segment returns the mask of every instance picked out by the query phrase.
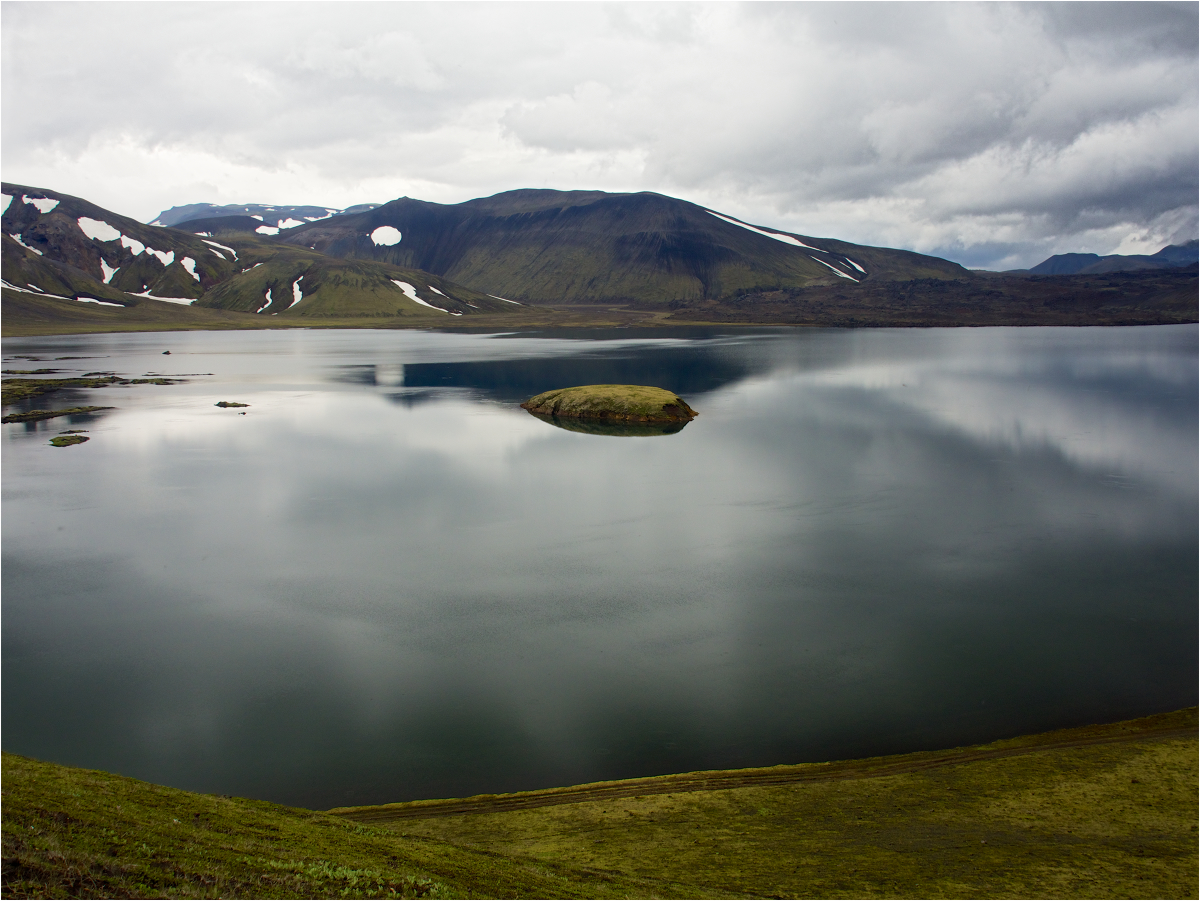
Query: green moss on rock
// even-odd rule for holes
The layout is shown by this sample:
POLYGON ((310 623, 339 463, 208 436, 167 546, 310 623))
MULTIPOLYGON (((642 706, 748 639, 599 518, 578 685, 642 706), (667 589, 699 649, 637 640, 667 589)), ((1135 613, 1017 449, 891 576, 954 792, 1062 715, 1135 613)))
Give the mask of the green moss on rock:
POLYGON ((521 406, 533 414, 541 416, 637 422, 688 422, 698 414, 674 393, 657 387, 630 385, 587 385, 549 391, 535 396, 521 406))

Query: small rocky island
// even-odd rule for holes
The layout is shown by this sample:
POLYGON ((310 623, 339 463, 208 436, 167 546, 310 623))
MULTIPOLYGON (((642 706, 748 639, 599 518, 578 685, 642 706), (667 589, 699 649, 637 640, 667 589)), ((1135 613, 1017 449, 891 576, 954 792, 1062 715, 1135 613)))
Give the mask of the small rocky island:
POLYGON ((585 419, 624 423, 673 423, 686 424, 698 414, 674 393, 660 388, 634 385, 588 385, 548 391, 537 395, 520 406, 539 417, 585 419))

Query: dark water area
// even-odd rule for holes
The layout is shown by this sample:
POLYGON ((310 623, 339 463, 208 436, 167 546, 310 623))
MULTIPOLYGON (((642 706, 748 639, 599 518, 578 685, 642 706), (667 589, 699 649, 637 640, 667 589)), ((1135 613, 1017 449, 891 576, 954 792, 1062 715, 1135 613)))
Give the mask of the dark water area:
POLYGON ((84 336, 4 340, 4 368, 183 376, 184 383, 76 389, 26 401, 19 409, 105 404, 114 411, 3 427, 3 749, 191 789, 319 808, 524 789, 702 769, 794 763, 936 748, 1163 711, 1197 703, 1198 618, 1197 327, 1081 329, 634 331, 476 335, 381 331, 310 331, 84 336), (674 434, 618 435, 556 428, 517 407, 542 390, 591 383, 646 383, 676 391, 701 415, 674 434), (88 429, 89 443, 56 449, 47 440, 67 428, 88 429))

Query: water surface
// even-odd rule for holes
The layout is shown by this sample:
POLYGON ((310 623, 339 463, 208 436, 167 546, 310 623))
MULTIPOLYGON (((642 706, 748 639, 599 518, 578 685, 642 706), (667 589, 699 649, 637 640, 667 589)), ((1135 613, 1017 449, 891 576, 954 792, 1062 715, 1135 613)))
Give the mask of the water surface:
POLYGON ((88 336, 3 341, 5 367, 187 376, 186 383, 69 391, 32 406, 114 405, 108 414, 3 427, 3 737, 5 750, 188 788, 317 807, 514 790, 707 768, 768 765, 941 747, 1182 707, 1197 702, 1197 327, 1124 329, 800 330, 473 335, 385 331, 308 331, 88 336), (701 415, 675 435, 620 437, 555 429, 516 406, 548 388, 615 381, 677 390, 701 415), (53 449, 47 439, 66 428, 88 428, 88 444, 53 449), (221 400, 250 403, 244 411, 214 407, 221 400))

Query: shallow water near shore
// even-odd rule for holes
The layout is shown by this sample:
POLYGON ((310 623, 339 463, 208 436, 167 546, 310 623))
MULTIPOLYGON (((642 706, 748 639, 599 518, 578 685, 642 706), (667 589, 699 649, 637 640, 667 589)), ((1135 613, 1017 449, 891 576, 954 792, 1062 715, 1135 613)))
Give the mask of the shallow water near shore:
POLYGON ((382 331, 131 334, 4 340, 4 369, 64 368, 62 375, 183 376, 183 383, 75 389, 27 401, 17 410, 103 405, 114 411, 3 426, 3 749, 186 788, 319 808, 525 789, 672 772, 858 757, 956 745, 1173 709, 1197 703, 1197 327, 1082 329, 630 331, 485 335, 382 331), (677 392, 701 415, 673 435, 616 435, 555 429, 517 406, 541 390, 595 383, 650 384, 677 392), (86 428, 87 444, 51 448, 50 437, 86 428))

